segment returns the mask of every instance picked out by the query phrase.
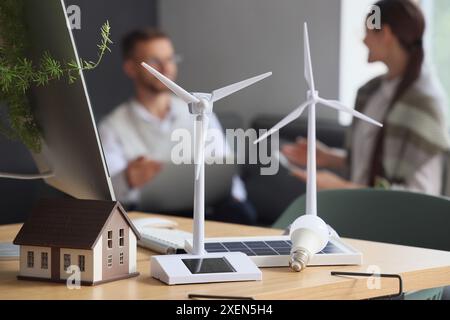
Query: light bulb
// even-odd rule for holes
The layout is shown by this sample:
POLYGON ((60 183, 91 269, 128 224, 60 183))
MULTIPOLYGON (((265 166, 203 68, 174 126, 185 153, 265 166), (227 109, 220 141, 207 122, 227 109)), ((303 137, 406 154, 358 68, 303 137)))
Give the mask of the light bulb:
POLYGON ((289 263, 290 266, 294 271, 299 272, 306 268, 311 258, 317 253, 324 249, 328 243, 330 238, 329 230, 327 224, 320 218, 314 215, 304 215, 297 219, 292 225, 290 231, 290 236, 292 244, 291 255, 289 263))

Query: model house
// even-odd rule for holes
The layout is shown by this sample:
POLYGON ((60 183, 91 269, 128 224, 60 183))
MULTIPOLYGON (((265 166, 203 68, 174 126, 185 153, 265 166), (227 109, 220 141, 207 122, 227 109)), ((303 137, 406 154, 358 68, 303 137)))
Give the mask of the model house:
POLYGON ((18 278, 26 280, 41 280, 59 282, 65 282, 78 267, 80 272, 81 285, 94 285, 106 282, 137 276, 136 263, 137 240, 140 239, 140 235, 128 217, 125 211, 118 202, 56 199, 40 201, 16 237, 14 244, 20 245, 20 272, 18 278))

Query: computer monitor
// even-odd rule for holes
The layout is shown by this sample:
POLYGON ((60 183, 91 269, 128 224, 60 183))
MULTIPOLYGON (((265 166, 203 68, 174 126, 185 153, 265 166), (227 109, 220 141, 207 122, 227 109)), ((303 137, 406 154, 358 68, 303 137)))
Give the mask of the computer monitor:
MULTIPOLYGON (((45 181, 50 185, 73 197, 80 199, 103 200, 115 200, 115 197, 95 122, 85 81, 82 73, 80 79, 70 85, 66 79, 51 82, 48 86, 35 88, 31 91, 30 98, 31 104, 43 133, 43 148, 41 152, 33 155, 38 168, 41 173, 52 171, 55 176, 45 181)), ((59 61, 79 60, 74 38, 69 24, 64 1, 60 0, 32 1, 26 1, 26 20, 29 29, 30 47, 30 57, 37 62, 44 52, 48 51, 59 61)))

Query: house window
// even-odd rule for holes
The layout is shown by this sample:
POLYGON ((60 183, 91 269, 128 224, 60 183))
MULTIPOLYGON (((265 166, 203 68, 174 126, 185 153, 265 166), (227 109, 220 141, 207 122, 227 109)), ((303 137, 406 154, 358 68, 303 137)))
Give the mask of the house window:
POLYGON ((46 252, 42 252, 41 255, 41 269, 46 269, 44 270, 48 269, 48 253, 46 252))
POLYGON ((113 257, 112 255, 108 255, 107 262, 107 264, 108 268, 112 268, 113 264, 113 257))
POLYGON ((120 247, 124 247, 124 229, 120 229, 119 232, 119 245, 120 247))
POLYGON ((27 267, 30 268, 34 268, 34 252, 32 251, 28 251, 27 254, 27 267))
POLYGON ((123 265, 124 263, 124 254, 125 253, 121 252, 119 258, 120 265, 123 265))
POLYGON ((69 254, 64 254, 64 270, 67 271, 71 264, 71 255, 69 254))
POLYGON ((83 255, 79 255, 78 258, 78 263, 80 271, 81 272, 85 272, 85 256, 83 255))
POLYGON ((108 249, 112 249, 113 245, 113 233, 112 231, 108 231, 108 236, 107 241, 108 249))

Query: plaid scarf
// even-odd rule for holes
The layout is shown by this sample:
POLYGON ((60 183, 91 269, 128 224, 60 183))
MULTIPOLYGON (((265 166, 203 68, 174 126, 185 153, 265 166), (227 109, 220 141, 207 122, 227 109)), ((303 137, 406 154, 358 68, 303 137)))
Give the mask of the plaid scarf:
MULTIPOLYGON (((376 149, 371 164, 370 183, 372 187, 383 187, 388 188, 392 184, 403 184, 420 168, 435 156, 450 150, 450 139, 446 120, 445 103, 445 98, 439 90, 440 86, 428 74, 422 73, 421 77, 406 91, 404 95, 389 108, 384 121, 384 127, 379 131, 376 144, 376 149)), ((363 112, 372 96, 377 92, 382 83, 382 77, 377 77, 366 84, 358 92, 356 103, 356 110, 363 112)), ((351 162, 351 139, 347 138, 347 149, 349 153, 349 162, 351 162)), ((350 138, 355 126, 356 119, 348 132, 350 138)))

